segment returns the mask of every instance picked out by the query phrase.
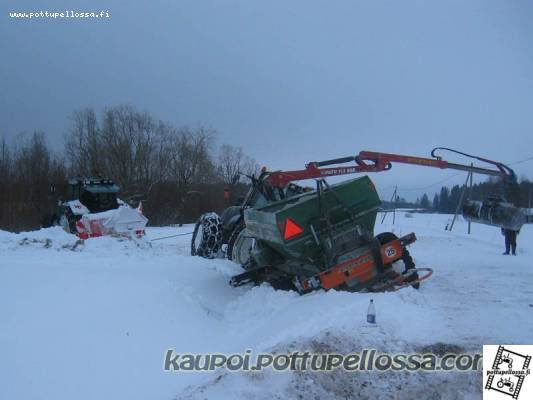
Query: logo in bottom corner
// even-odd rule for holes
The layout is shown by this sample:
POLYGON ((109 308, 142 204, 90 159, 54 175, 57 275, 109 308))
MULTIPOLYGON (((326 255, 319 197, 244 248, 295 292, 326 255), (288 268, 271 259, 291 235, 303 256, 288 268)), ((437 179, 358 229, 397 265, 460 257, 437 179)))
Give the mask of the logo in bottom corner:
POLYGON ((483 345, 483 380, 484 384, 483 397, 484 400, 529 399, 533 398, 533 378, 528 377, 531 373, 529 367, 531 360, 531 354, 533 354, 533 345, 511 345, 507 346, 489 345, 483 345))

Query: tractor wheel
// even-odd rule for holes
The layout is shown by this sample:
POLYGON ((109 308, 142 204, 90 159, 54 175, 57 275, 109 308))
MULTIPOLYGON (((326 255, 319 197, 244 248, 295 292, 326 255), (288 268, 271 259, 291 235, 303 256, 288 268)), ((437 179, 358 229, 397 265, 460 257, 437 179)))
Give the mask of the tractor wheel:
POLYGON ((62 214, 59 219, 59 225, 66 231, 70 233, 70 229, 68 220, 65 214, 62 214))
POLYGON ((244 223, 241 218, 241 220, 236 223, 231 232, 228 239, 227 246, 225 252, 226 257, 230 260, 235 261, 233 255, 234 247, 237 239, 244 228, 244 223))
POLYGON ((215 212, 204 214, 200 217, 195 226, 191 242, 191 255, 210 259, 215 258, 220 249, 222 240, 222 226, 220 218, 215 212))
POLYGON ((81 219, 81 216, 77 216, 73 214, 71 210, 68 207, 65 213, 65 214, 60 217, 60 225, 63 226, 66 231, 73 234, 76 234, 77 232, 76 224, 79 219, 81 219))
MULTIPOLYGON (((411 269, 415 268, 415 264, 408 250, 404 246, 403 250, 403 254, 400 260, 403 262, 404 266, 403 271, 395 271, 401 273, 407 272, 410 268, 411 269)), ((391 232, 384 232, 377 235, 376 238, 379 242, 382 245, 395 240, 399 238, 393 233, 391 232)), ((421 284, 417 283, 412 285, 417 290, 421 284)), ((412 279, 418 279, 418 275, 414 273, 412 279)))
POLYGON ((229 258, 234 262, 240 265, 244 266, 249 265, 250 255, 251 250, 255 247, 255 238, 248 236, 247 230, 244 228, 236 232, 236 238, 228 243, 228 248, 229 250, 231 245, 231 253, 229 253, 229 258))
POLYGON ((297 291, 297 290, 292 281, 289 277, 280 277, 280 278, 273 280, 269 280, 268 282, 275 290, 292 291, 297 291))

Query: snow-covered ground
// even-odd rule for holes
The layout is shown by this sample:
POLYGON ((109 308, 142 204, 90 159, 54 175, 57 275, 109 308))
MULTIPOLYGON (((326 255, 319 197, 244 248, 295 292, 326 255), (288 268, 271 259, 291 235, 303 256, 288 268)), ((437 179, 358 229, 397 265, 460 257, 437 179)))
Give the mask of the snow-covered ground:
MULTIPOLYGON (((309 350, 348 353, 371 347, 383 351, 416 351, 454 345, 467 352, 481 352, 482 344, 533 344, 533 226, 525 226, 518 238, 519 256, 503 256, 503 238, 497 228, 473 224, 472 235, 466 235, 466 223, 459 219, 451 233, 444 230, 451 216, 398 213, 393 227, 390 214, 383 225, 377 223, 376 232, 392 230, 399 234, 415 231, 419 240, 409 248, 418 266, 434 268, 435 274, 417 291, 410 288, 393 293, 359 294, 331 291, 300 296, 291 292, 276 291, 268 286, 231 288, 228 279, 241 268, 226 260, 208 260, 188 256, 190 235, 147 243, 100 237, 75 246, 76 238, 56 228, 18 234, 0 231, 0 399, 134 399, 345 398, 446 398, 481 398, 481 375, 477 373, 293 373, 163 372, 164 352, 170 348, 186 353, 265 351, 309 350), (370 298, 375 299, 378 328, 367 328, 365 317, 370 298)), ((180 228, 149 228, 147 239, 192 231, 191 225, 180 228)))

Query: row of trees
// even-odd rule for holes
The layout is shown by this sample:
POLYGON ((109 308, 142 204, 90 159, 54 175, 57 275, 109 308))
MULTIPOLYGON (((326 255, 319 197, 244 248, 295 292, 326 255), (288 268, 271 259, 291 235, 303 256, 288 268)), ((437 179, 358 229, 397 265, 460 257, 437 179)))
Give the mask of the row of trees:
POLYGON ((60 159, 53 156, 47 147, 44 134, 38 131, 34 135, 17 146, 9 146, 4 139, 0 140, 0 229, 16 229, 35 226, 39 223, 41 214, 46 206, 51 181, 64 181, 66 178, 64 165, 60 159))
MULTIPOLYGON (((39 228, 43 216, 52 211, 59 198, 65 195, 67 178, 73 176, 104 176, 115 180, 122 189, 121 198, 134 204, 142 199, 145 211, 152 224, 192 222, 203 212, 210 210, 218 211, 236 200, 247 188, 234 177, 240 171, 250 175, 258 171, 257 163, 240 149, 227 144, 215 147, 215 131, 205 127, 176 127, 158 120, 148 113, 140 111, 130 106, 121 105, 106 108, 99 116, 91 107, 75 111, 72 116, 70 129, 65 138, 64 150, 59 154, 54 154, 47 144, 45 134, 38 132, 12 145, 0 138, 0 229, 15 230, 39 228), (53 183, 58 190, 51 194, 50 187, 53 183), (229 187, 231 195, 229 199, 224 194, 229 187)), ((457 185, 450 188, 444 187, 430 200, 426 193, 413 204, 399 197, 393 202, 384 202, 384 208, 398 207, 402 208, 417 207, 440 213, 453 213, 460 199, 462 187, 457 185)), ((527 207, 533 188, 533 183, 525 181, 503 187, 506 198, 517 206, 527 207)), ((481 200, 492 194, 502 193, 502 184, 493 179, 475 185, 466 193, 469 198, 481 200)))
POLYGON ((65 139, 64 151, 55 155, 47 144, 44 132, 36 132, 30 137, 10 146, 4 139, 0 140, 0 229, 17 230, 37 228, 40 224, 42 217, 53 208, 59 197, 64 196, 67 177, 72 176, 104 176, 115 180, 121 188, 121 198, 134 203, 143 200, 146 214, 153 224, 189 222, 206 209, 219 210, 232 200, 223 197, 224 189, 231 185, 236 193, 244 188, 233 177, 239 172, 253 174, 258 168, 256 163, 239 148, 225 144, 215 147, 215 132, 211 129, 201 126, 195 128, 174 126, 155 119, 152 115, 129 106, 121 105, 107 108, 99 115, 90 107, 73 112, 70 130, 65 139), (56 185, 57 191, 51 194, 50 185, 56 185))
MULTIPOLYGON (((472 188, 466 188, 465 197, 474 200, 483 200, 490 196, 502 196, 508 201, 518 207, 528 208, 532 206, 533 196, 533 183, 525 179, 517 183, 503 183, 497 179, 489 179, 487 181, 473 185, 472 188)), ((441 213, 454 213, 460 201, 463 187, 458 184, 450 188, 446 187, 442 187, 439 193, 435 194, 432 201, 430 201, 428 195, 424 194, 421 198, 417 200, 413 206, 441 213)))

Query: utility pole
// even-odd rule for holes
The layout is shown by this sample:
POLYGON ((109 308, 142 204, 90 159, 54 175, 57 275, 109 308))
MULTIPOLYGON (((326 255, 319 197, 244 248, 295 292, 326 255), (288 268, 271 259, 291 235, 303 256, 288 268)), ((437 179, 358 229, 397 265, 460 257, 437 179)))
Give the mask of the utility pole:
MULTIPOLYGON (((390 204, 393 205, 394 209, 393 210, 393 226, 395 222, 395 213, 396 203, 397 191, 397 187, 396 185, 393 193, 391 197, 390 204)), ((385 211, 383 214, 381 222, 382 225, 384 221, 388 212, 389 211, 385 211)))
MULTIPOLYGON (((473 172, 470 172, 469 192, 469 197, 473 196, 472 195, 473 181, 473 172)), ((469 219, 468 224, 468 234, 471 234, 471 222, 469 219)), ((471 163, 471 167, 473 167, 473 163, 471 163)))
POLYGON ((472 178, 471 179, 472 173, 472 171, 469 171, 458 203, 455 212, 453 219, 449 227, 448 226, 448 231, 452 231, 455 222, 458 214, 463 203, 464 195, 468 187, 468 183, 472 178))
POLYGON ((527 221, 529 222, 533 222, 533 221, 530 221, 531 217, 531 186, 529 189, 529 198, 527 208, 527 221))
POLYGON ((394 200, 393 219, 393 225, 395 225, 395 219, 397 204, 398 195, 397 194, 397 186, 395 186, 395 192, 394 190, 395 195, 394 200))

